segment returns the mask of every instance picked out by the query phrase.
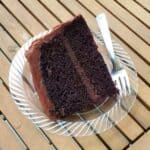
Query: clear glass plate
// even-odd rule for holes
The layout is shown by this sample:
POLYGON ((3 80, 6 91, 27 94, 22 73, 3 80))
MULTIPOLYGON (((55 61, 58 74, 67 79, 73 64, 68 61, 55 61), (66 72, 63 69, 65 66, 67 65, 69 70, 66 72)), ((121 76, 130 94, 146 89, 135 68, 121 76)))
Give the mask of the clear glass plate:
MULTIPOLYGON (((111 98, 107 99, 104 103, 99 106, 95 106, 94 109, 87 112, 75 114, 68 118, 61 120, 54 121, 49 119, 44 113, 39 100, 36 92, 33 85, 32 78, 27 61, 24 55, 25 51, 26 51, 33 41, 45 35, 51 31, 45 31, 32 38, 24 44, 21 48, 17 53, 11 65, 9 76, 9 85, 11 94, 14 101, 18 107, 21 112, 37 126, 52 133, 68 136, 84 136, 91 135, 97 133, 101 133, 112 127, 126 116, 135 102, 138 84, 137 73, 133 62, 130 57, 124 49, 117 43, 113 40, 113 45, 115 52, 116 56, 119 60, 124 69, 127 71, 129 78, 132 90, 131 94, 124 97, 111 98)), ((102 38, 101 33, 93 33, 94 38, 98 46, 101 47, 104 43, 102 38)), ((111 64, 109 60, 105 54, 104 58, 110 71, 111 71, 111 64)))

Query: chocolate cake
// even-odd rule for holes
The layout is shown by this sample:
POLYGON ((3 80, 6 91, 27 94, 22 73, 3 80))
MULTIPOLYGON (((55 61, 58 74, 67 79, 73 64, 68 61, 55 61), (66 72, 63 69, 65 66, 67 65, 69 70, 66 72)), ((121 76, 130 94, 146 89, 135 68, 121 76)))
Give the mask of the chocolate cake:
POLYGON ((93 108, 94 104, 98 105, 104 102, 106 98, 116 95, 118 92, 112 80, 102 56, 97 50, 97 46, 89 29, 84 19, 80 14, 72 19, 55 27, 52 31, 45 36, 33 42, 29 49, 25 54, 29 64, 32 75, 34 85, 45 112, 50 118, 61 118, 66 117, 78 112, 83 112, 89 109, 93 108))

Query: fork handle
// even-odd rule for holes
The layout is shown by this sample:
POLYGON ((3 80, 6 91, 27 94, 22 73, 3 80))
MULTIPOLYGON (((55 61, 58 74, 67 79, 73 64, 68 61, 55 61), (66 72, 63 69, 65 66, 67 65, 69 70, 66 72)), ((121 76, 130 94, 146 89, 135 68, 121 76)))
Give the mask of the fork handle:
POLYGON ((113 47, 111 38, 109 29, 106 17, 104 13, 100 14, 96 17, 96 19, 97 23, 100 30, 102 34, 102 36, 104 40, 105 45, 107 49, 109 56, 113 64, 115 63, 115 55, 113 47))

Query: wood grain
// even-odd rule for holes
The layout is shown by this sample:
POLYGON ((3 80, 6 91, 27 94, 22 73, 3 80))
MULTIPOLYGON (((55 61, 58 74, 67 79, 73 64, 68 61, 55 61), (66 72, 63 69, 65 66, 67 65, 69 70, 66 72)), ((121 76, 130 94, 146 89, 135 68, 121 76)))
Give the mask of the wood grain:
POLYGON ((150 1, 148 0, 135 0, 138 2, 148 10, 150 11, 150 1))
POLYGON ((0 4, 0 14, 1 18, 0 16, 0 21, 2 24, 7 30, 7 31, 11 33, 11 34, 21 45, 31 37, 27 31, 23 28, 11 14, 0 4))
POLYGON ((49 0, 51 1, 43 0, 39 0, 45 5, 47 5, 45 6, 49 8, 49 10, 50 10, 63 22, 69 20, 67 19, 72 18, 71 14, 63 7, 55 0, 49 0))
POLYGON ((147 86, 144 82, 143 83, 141 79, 139 79, 139 84, 138 93, 139 95, 146 104, 150 107, 150 99, 149 101, 150 94, 150 90, 149 86, 147 86))
POLYGON ((136 124, 136 122, 131 119, 131 116, 130 118, 128 114, 119 124, 118 122, 118 125, 127 136, 132 140, 133 140, 143 132, 143 129, 139 126, 136 124))
POLYGON ((0 25, 0 36, 1 34, 0 40, 0 44, 1 42, 0 47, 3 51, 4 49, 4 51, 7 55, 9 58, 9 59, 13 58, 18 50, 19 47, 18 46, 13 40, 4 30, 0 25))
POLYGON ((13 149, 18 150, 22 150, 23 147, 22 146, 19 142, 15 136, 16 135, 13 135, 12 131, 9 129, 4 120, 0 117, 0 128, 1 132, 0 137, 0 149, 8 150, 13 149))
POLYGON ((24 26, 33 34, 38 34, 38 33, 43 31, 45 30, 43 26, 37 22, 37 20, 29 13, 28 12, 18 1, 14 0, 4 0, 3 2, 7 7, 16 17, 19 21, 21 21, 24 26), (39 29, 40 27, 40 31, 39 29))
POLYGON ((131 113, 142 126, 146 129, 148 129, 150 126, 150 119, 149 114, 150 116, 150 111, 143 106, 141 102, 137 99, 135 102, 135 103, 131 110, 131 113))
POLYGON ((121 4, 129 11, 133 14, 149 27, 150 27, 150 16, 148 12, 143 9, 133 1, 128 0, 124 1, 120 0, 116 0, 121 4))
POLYGON ((45 9, 38 1, 30 0, 26 1, 28 0, 21 0, 22 3, 36 16, 40 21, 41 22, 45 25, 46 28, 50 29, 60 23, 59 22, 55 17, 54 19, 54 16, 45 9), (32 6, 31 4, 32 2, 32 6))
POLYGON ((99 149, 106 150, 107 149, 105 145, 94 135, 90 136, 82 137, 79 137, 77 138, 82 145, 84 149, 88 150, 92 150, 99 149))
POLYGON ((143 136, 143 137, 138 140, 127 149, 130 150, 136 150, 140 149, 141 150, 145 150, 149 148, 150 146, 150 141, 149 143, 150 137, 150 131, 146 132, 143 136))
POLYGON ((45 132, 48 137, 52 140, 55 145, 57 145, 57 148, 61 150, 65 150, 63 149, 67 150, 71 150, 69 149, 76 150, 81 148, 75 143, 71 137, 63 136, 61 136, 49 133, 50 132, 45 132))
POLYGON ((127 145, 128 145, 129 141, 123 136, 125 135, 123 135, 114 127, 112 127, 112 128, 102 133, 101 136, 109 145, 112 149, 116 150, 119 149, 117 150, 122 149, 127 145))
POLYGON ((8 83, 8 76, 10 64, 6 57, 5 58, 3 54, 0 50, 0 77, 4 80, 7 85, 8 83), (2 67, 5 66, 5 68, 2 67))

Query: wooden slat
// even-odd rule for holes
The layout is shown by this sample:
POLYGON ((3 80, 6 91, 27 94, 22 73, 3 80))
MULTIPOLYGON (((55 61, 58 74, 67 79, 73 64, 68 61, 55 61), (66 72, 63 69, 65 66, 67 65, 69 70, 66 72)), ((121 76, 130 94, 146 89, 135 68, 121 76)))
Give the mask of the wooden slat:
MULTIPOLYGON (((105 150, 107 149, 105 145, 100 141, 97 139, 95 135, 91 136, 88 136, 83 138, 81 137, 77 137, 78 142, 81 144, 84 149, 89 150, 96 148, 96 149, 100 149, 105 150), (90 144, 89 142, 90 140, 90 144)), ((47 134, 52 140, 53 138, 53 142, 57 145, 58 149, 62 150, 66 149, 65 150, 79 149, 79 147, 77 147, 76 143, 72 143, 72 141, 70 141, 70 137, 62 136, 64 137, 57 135, 53 135, 47 132, 47 134)))
POLYGON ((137 124, 136 123, 132 118, 131 120, 131 116, 130 118, 128 114, 122 121, 118 123, 118 125, 121 129, 130 139, 131 140, 133 140, 143 132, 143 129, 137 124))
POLYGON ((44 149, 46 150, 50 148, 50 146, 40 133, 38 131, 32 123, 24 117, 16 107, 16 106, 12 100, 9 93, 3 85, 1 83, 0 88, 0 95, 1 99, 0 104, 0 108, 1 110, 7 118, 17 132, 23 139, 26 144, 27 144, 29 148, 34 149, 44 149), (38 145, 37 143, 38 140, 38 145))
POLYGON ((129 141, 114 127, 112 127, 112 128, 102 133, 101 132, 101 137, 106 141, 111 148, 111 149, 118 150, 116 149, 120 150, 123 149, 127 144, 128 146, 129 141))
POLYGON ((90 14, 83 8, 74 0, 72 1, 68 0, 66 1, 59 1, 62 3, 72 12, 76 15, 81 14, 83 15, 88 24, 88 26, 92 29, 90 30, 97 31, 99 30, 97 25, 96 22, 95 18, 90 14))
POLYGON ((78 143, 75 143, 71 137, 63 136, 52 134, 48 132, 45 132, 46 134, 53 142, 57 147, 59 150, 71 150, 69 149, 73 150, 77 150, 81 148, 76 144, 78 143))
POLYGON ((18 49, 18 46, 12 39, 3 29, 0 25, 0 36, 1 34, 0 41, 0 48, 4 50, 7 55, 10 59, 14 57, 18 49))
POLYGON ((22 27, 10 13, 0 4, 0 21, 2 24, 8 31, 9 32, 11 33, 20 44, 24 44, 24 42, 30 38, 30 36, 28 32, 22 27))
POLYGON ((59 24, 58 20, 54 18, 54 16, 47 11, 38 1, 32 0, 27 0, 29 1, 25 0, 21 0, 22 3, 36 16, 46 27, 50 29, 51 28, 57 25, 58 24, 59 24))
POLYGON ((128 149, 129 150, 148 150, 150 147, 150 141, 149 143, 150 139, 150 129, 149 131, 145 133, 142 137, 139 138, 141 139, 139 139, 134 143, 131 145, 130 146, 128 149))
POLYGON ((19 142, 15 136, 15 134, 14 136, 11 130, 10 130, 2 118, 0 116, 0 133, 1 131, 0 138, 0 149, 3 150, 3 149, 6 150, 14 149, 15 150, 22 150, 23 148, 21 144, 19 142))
POLYGON ((45 30, 43 26, 37 22, 37 20, 29 13, 28 12, 18 1, 11 0, 7 1, 9 0, 3 0, 3 2, 14 15, 15 13, 15 15, 18 19, 19 20, 23 23, 24 26, 28 28, 29 31, 33 34, 38 34, 38 33, 43 31, 45 30), (40 31, 39 29, 40 27, 40 31))
MULTIPOLYGON (((106 10, 97 3, 98 2, 92 1, 86 1, 80 0, 83 4, 87 6, 95 15, 98 15, 100 13, 105 13, 107 15, 110 27, 113 31, 125 41, 138 53, 142 56, 149 62, 150 58, 149 46, 146 44, 132 32, 120 22, 112 15, 106 10), (89 3, 90 2, 92 3, 89 3)), ((75 1, 68 0, 66 1, 62 1, 68 8, 76 14, 80 13, 88 19, 89 25, 93 30, 97 29, 97 27, 95 17, 94 17, 89 13, 75 1)))
POLYGON ((39 0, 45 5, 46 5, 49 9, 50 10, 58 17, 59 15, 59 19, 64 22, 65 21, 72 17, 70 13, 68 13, 68 11, 60 5, 57 1, 53 0, 48 0, 50 1, 46 0, 39 0))
POLYGON ((138 99, 135 101, 135 103, 132 108, 130 113, 134 116, 139 123, 146 129, 150 127, 150 116, 149 118, 150 114, 150 111, 144 107, 138 99))
POLYGON ((6 82, 4 83, 8 83, 8 76, 10 64, 6 58, 6 56, 5 58, 3 54, 0 50, 0 77, 6 82), (5 67, 5 68, 2 67, 6 66, 5 67))
POLYGON ((148 0, 134 0, 138 2, 148 10, 150 11, 150 1, 148 0))
POLYGON ((85 150, 106 150, 107 149, 101 141, 99 140, 98 139, 95 135, 90 135, 92 136, 79 137, 77 138, 78 140, 81 144, 85 150))
POLYGON ((117 0, 117 2, 119 2, 121 4, 132 13, 144 23, 148 26, 150 27, 150 16, 148 12, 146 11, 141 7, 133 1, 129 0, 121 1, 123 0, 117 0))
POLYGON ((145 26, 138 20, 134 17, 127 11, 124 9, 113 0, 100 0, 99 2, 105 7, 115 15, 130 28, 144 40, 148 43, 150 44, 150 30, 145 26))
POLYGON ((140 79, 139 78, 139 83, 138 94, 146 104, 150 107, 150 99, 149 101, 150 93, 150 88, 140 79))

